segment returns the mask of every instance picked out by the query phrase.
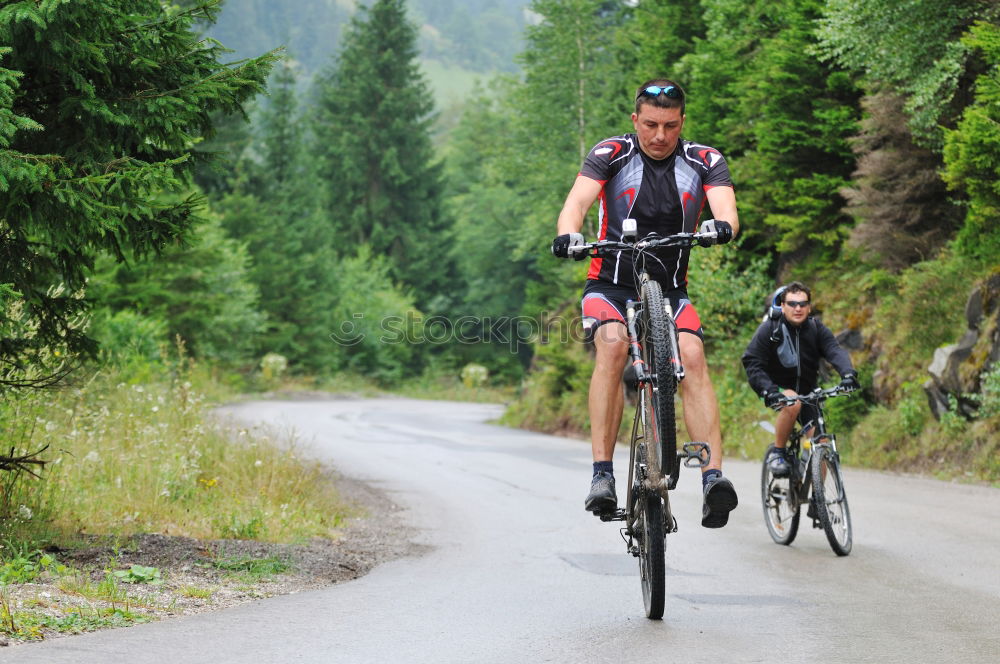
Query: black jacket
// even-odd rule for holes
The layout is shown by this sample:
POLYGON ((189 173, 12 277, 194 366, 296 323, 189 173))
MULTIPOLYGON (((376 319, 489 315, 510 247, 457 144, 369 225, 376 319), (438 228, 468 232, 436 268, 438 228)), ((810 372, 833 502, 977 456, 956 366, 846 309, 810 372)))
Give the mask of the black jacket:
POLYGON ((742 360, 749 383, 756 393, 761 396, 778 388, 795 390, 798 394, 804 394, 816 388, 820 357, 831 363, 842 377, 853 370, 849 355, 838 343, 830 330, 818 320, 810 316, 798 329, 791 325, 782 317, 776 326, 774 321, 766 320, 760 325, 743 355, 742 360), (785 359, 784 363, 779 355, 779 346, 786 345, 781 354, 785 359), (778 340, 772 342, 772 336, 778 340))

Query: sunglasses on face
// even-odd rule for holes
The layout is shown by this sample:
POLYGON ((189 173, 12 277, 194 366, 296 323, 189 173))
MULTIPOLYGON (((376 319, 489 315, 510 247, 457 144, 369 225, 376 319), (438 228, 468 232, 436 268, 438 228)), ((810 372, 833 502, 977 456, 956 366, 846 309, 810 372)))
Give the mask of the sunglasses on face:
POLYGON ((804 301, 793 301, 787 300, 783 303, 794 309, 809 307, 810 303, 808 300, 804 301))
POLYGON ((662 94, 670 98, 681 99, 682 95, 680 89, 675 86, 671 85, 663 87, 654 85, 651 85, 640 91, 636 99, 645 96, 654 98, 662 94))

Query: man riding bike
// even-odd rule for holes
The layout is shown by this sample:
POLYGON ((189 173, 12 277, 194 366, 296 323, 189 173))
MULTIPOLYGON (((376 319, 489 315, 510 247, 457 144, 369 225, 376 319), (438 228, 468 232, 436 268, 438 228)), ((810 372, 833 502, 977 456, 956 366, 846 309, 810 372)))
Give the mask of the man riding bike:
MULTIPOLYGON (((848 353, 842 348, 828 328, 811 315, 811 290, 800 282, 794 281, 777 291, 773 299, 771 311, 756 331, 742 358, 749 383, 756 393, 762 397, 769 408, 781 407, 781 395, 792 397, 810 392, 817 387, 819 364, 821 357, 830 362, 842 377, 841 386, 850 391, 858 389, 859 384, 848 353)), ((775 449, 765 461, 775 477, 787 477, 791 470, 785 449, 796 420, 805 425, 816 420, 817 414, 814 407, 798 402, 782 407, 775 425, 775 449)))
MULTIPOLYGON (((739 230, 734 191, 726 161, 716 149, 680 138, 684 122, 685 96, 679 85, 667 79, 653 79, 638 87, 632 119, 635 132, 597 142, 588 154, 560 213, 551 252, 559 257, 569 257, 571 247, 585 243, 581 231, 585 216, 593 204, 599 200, 600 240, 621 240, 623 219, 637 219, 639 239, 653 232, 663 235, 694 231, 706 200, 716 220, 704 222, 701 231, 717 233, 717 243, 729 242, 739 230)), ((639 300, 631 258, 623 253, 614 259, 592 258, 582 303, 584 329, 595 345, 596 361, 588 398, 594 469, 585 509, 597 513, 614 510, 617 506, 612 459, 625 401, 620 381, 627 356, 626 300, 639 300)), ((723 527, 739 501, 732 483, 721 474, 722 439, 718 404, 708 371, 700 319, 686 292, 689 248, 673 248, 663 251, 647 268, 669 299, 680 334, 679 351, 687 375, 681 385, 685 424, 691 439, 709 444, 712 458, 703 471, 704 498, 702 526, 713 528, 723 527)))

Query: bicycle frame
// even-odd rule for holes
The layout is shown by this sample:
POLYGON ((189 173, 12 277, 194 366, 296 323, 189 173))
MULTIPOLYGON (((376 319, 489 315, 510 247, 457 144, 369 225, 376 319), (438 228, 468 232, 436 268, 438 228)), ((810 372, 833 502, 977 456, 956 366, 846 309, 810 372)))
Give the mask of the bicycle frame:
POLYGON ((788 452, 792 461, 790 489, 791 489, 793 505, 797 506, 808 502, 811 483, 808 471, 814 453, 821 447, 829 448, 839 462, 839 455, 836 444, 836 437, 827 431, 822 404, 829 396, 840 394, 835 389, 824 391, 818 388, 810 394, 793 399, 816 406, 817 419, 808 421, 801 427, 795 426, 789 437, 788 452), (811 429, 813 430, 811 434, 805 435, 811 429))

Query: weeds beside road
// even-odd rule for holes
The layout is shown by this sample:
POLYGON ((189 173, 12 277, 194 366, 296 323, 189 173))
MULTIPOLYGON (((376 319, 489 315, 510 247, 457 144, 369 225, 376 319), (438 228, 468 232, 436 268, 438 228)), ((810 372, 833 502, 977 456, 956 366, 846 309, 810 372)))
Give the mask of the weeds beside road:
POLYGON ((391 502, 297 454, 293 436, 243 428, 211 418, 204 391, 216 386, 191 368, 136 381, 106 369, 63 389, 9 394, 0 405, 0 425, 8 445, 27 452, 49 444, 42 479, 0 471, 0 639, 26 640, 140 622, 168 615, 214 609, 261 597, 315 587, 361 575, 377 562, 406 549, 406 537, 389 536, 391 502), (341 498, 346 485, 350 499, 341 498))

